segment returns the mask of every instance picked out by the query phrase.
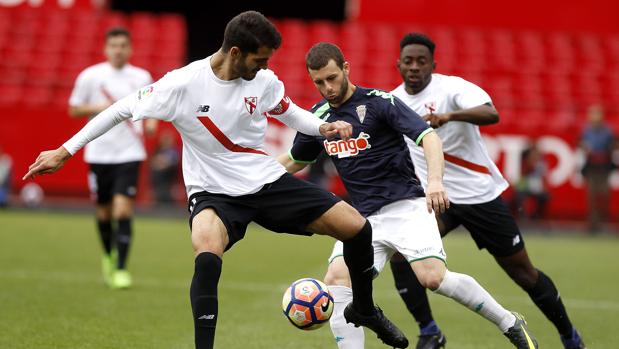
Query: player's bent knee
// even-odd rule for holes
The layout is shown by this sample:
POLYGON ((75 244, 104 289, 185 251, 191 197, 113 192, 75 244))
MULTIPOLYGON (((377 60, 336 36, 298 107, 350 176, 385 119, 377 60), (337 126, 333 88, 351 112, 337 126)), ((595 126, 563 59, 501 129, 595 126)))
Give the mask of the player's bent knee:
POLYGON ((442 274, 434 272, 430 272, 424 276, 423 280, 420 279, 420 283, 426 288, 434 291, 435 290, 439 288, 443 280, 444 274, 442 274))
POLYGON ((438 260, 434 260, 426 259, 426 260, 414 262, 412 264, 413 269, 421 285, 428 289, 434 290, 438 289, 443 281, 444 276, 447 270, 445 266, 442 261, 438 260))
POLYGON ((342 256, 338 256, 330 263, 326 274, 324 278, 324 284, 331 286, 342 286, 351 287, 351 283, 349 273, 343 258, 342 256))

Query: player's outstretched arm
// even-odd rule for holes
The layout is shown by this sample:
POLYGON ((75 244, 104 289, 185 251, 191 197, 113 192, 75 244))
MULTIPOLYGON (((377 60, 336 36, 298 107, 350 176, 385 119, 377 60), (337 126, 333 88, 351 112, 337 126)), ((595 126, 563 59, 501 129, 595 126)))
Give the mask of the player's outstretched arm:
POLYGON ((306 164, 298 163, 291 159, 288 153, 281 153, 277 158, 278 162, 283 165, 288 173, 295 173, 302 170, 303 169, 308 165, 306 164))
POLYGON ((428 173, 428 184, 426 190, 426 198, 428 211, 443 212, 449 207, 449 202, 443 183, 444 161, 441 140, 435 132, 429 132, 422 138, 422 144, 427 165, 428 173))
POLYGON ((129 96, 117 102, 99 114, 89 122, 76 134, 62 146, 55 150, 42 152, 30 167, 28 172, 23 178, 24 180, 32 178, 39 175, 53 173, 59 170, 67 160, 86 144, 100 136, 121 122, 131 117, 131 103, 133 103, 133 96, 129 96))
POLYGON ((54 173, 60 169, 68 159, 73 156, 62 146, 55 150, 46 151, 42 151, 33 164, 29 166, 29 170, 27 174, 23 176, 22 180, 32 179, 36 176, 44 174, 54 173))
POLYGON ((489 103, 470 108, 443 114, 428 114, 423 117, 425 121, 429 121, 432 128, 437 128, 451 121, 457 121, 466 122, 481 126, 495 124, 499 122, 499 116, 498 112, 492 104, 489 103))
POLYGON ((321 135, 327 138, 332 138, 339 134, 343 140, 348 140, 352 134, 352 127, 349 123, 342 121, 338 121, 331 123, 326 122, 316 117, 308 111, 301 108, 296 105, 286 96, 273 110, 269 111, 269 115, 276 118, 288 126, 306 135, 316 136, 321 135))

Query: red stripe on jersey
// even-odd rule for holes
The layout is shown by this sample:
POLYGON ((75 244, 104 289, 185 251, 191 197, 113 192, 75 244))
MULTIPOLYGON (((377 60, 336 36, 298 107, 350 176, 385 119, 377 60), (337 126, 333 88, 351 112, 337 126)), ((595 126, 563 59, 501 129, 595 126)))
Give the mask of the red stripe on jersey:
POLYGON ((248 148, 235 144, 215 125, 209 117, 205 116, 200 116, 202 117, 198 117, 199 120, 216 139, 227 149, 233 152, 239 152, 259 154, 264 155, 269 155, 264 152, 256 149, 248 148))
POLYGON ((452 163, 476 172, 491 175, 490 171, 487 167, 473 163, 446 153, 444 153, 444 159, 452 163))

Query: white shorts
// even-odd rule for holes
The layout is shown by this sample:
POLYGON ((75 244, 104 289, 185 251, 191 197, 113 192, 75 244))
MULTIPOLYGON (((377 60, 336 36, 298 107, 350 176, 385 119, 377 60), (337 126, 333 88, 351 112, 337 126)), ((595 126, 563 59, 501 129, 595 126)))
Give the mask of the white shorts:
MULTIPOLYGON (((440 234, 434 213, 428 213, 425 196, 421 198, 400 200, 383 207, 367 218, 371 225, 373 232, 374 267, 379 274, 395 252, 399 252, 410 262, 430 258, 437 258, 446 262, 446 255, 444 251, 440 234)), ((343 256, 343 245, 342 241, 337 241, 329 258, 329 264, 338 256, 343 256)))

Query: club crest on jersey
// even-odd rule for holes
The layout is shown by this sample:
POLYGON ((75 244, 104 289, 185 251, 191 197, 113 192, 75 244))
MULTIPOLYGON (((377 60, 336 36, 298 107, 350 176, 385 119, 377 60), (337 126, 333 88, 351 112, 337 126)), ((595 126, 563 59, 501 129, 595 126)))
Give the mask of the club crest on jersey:
POLYGON ((358 116, 361 123, 363 124, 366 113, 366 109, 367 111, 366 105, 358 105, 356 108, 356 112, 358 116))
POLYGON ((338 158, 345 158, 358 155, 360 151, 367 149, 371 147, 368 140, 371 136, 363 132, 361 132, 357 138, 352 138, 346 141, 342 140, 338 140, 332 141, 325 140, 323 144, 328 155, 333 156, 337 155, 338 158))
POLYGON ((244 97, 245 104, 246 108, 250 115, 254 112, 257 106, 257 97, 244 97))
POLYGON ((427 114, 433 114, 435 113, 437 109, 436 104, 437 103, 433 101, 433 102, 424 103, 424 104, 427 114))

